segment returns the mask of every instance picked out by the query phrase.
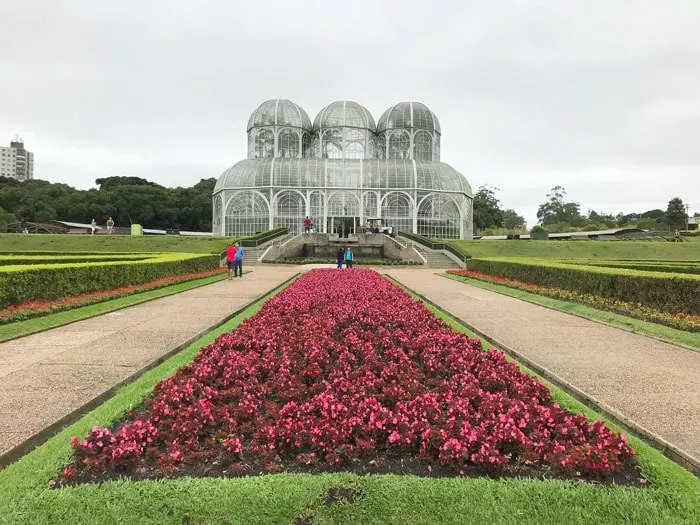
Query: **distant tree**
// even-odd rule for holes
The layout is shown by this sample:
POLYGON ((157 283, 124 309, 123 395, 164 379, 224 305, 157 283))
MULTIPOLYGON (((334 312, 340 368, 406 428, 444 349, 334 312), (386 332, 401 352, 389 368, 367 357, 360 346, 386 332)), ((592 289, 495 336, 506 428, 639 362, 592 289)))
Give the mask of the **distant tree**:
POLYGON ((547 195, 548 201, 538 207, 537 217, 542 226, 551 226, 560 223, 564 223, 574 227, 581 226, 585 221, 580 212, 580 204, 573 202, 565 202, 564 198, 566 194, 566 190, 561 186, 554 186, 547 195))
POLYGON ((516 211, 512 209, 508 209, 503 212, 503 216, 504 226, 507 230, 526 230, 526 222, 523 216, 518 215, 516 211))
POLYGON ((12 224, 13 223, 18 222, 16 216, 13 214, 0 207, 0 232, 5 232, 8 224, 12 224))
POLYGON ((649 218, 641 218, 636 222, 635 226, 640 229, 647 230, 656 231, 654 230, 659 230, 661 225, 657 219, 649 218))
POLYGON ((473 207, 473 215, 474 225, 477 230, 482 231, 488 228, 497 227, 503 227, 503 211, 500 206, 500 202, 496 197, 495 191, 499 191, 498 188, 491 188, 483 184, 474 196, 473 207))
POLYGON ((678 229, 685 228, 687 219, 686 208, 684 202, 679 198, 677 197, 670 200, 668 203, 667 209, 664 215, 664 219, 667 225, 672 229, 678 229))
POLYGON ((663 210, 659 209, 652 209, 654 210, 649 210, 640 214, 641 219, 642 218, 646 218, 659 219, 664 217, 665 213, 663 210))

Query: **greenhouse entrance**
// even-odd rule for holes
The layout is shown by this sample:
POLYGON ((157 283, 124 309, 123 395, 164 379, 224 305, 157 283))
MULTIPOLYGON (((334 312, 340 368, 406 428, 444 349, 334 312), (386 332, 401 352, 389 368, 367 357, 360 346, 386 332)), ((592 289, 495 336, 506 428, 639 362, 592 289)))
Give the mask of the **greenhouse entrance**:
POLYGON ((342 238, 344 238, 351 234, 355 233, 360 223, 360 217, 328 217, 328 233, 337 234, 342 238))

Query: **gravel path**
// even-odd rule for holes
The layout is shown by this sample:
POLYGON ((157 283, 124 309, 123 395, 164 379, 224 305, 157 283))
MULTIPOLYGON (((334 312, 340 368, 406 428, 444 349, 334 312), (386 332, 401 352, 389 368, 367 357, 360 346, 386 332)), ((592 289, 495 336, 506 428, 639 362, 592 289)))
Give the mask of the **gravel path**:
POLYGON ((292 267, 268 267, 260 266, 242 278, 222 281, 68 325, 0 344, 0 455, 4 454, 66 417, 185 343, 195 338, 295 274, 298 270, 292 267))
POLYGON ((677 346, 536 305, 442 277, 436 271, 393 268, 386 273, 504 346, 516 351, 628 419, 657 435, 700 462, 700 353, 677 346))

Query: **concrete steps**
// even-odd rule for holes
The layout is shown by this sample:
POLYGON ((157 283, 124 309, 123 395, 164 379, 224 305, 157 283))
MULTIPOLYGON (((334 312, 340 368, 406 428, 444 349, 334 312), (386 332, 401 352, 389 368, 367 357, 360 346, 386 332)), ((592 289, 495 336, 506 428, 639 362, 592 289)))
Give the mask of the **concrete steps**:
POLYGON ((458 268, 459 266, 456 262, 446 255, 440 252, 436 252, 425 250, 422 252, 425 257, 427 261, 427 266, 430 268, 445 269, 458 268))

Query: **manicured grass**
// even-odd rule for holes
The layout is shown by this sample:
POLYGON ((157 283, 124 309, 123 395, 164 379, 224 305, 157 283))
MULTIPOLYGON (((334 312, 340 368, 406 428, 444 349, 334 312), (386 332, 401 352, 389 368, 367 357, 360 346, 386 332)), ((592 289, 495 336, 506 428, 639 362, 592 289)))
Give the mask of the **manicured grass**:
POLYGON ((581 258, 585 259, 596 258, 618 259, 695 260, 700 259, 700 243, 685 242, 679 243, 656 241, 573 241, 485 240, 468 241, 464 240, 447 240, 442 242, 448 242, 464 253, 475 258, 486 257, 532 257, 555 258, 581 258))
POLYGON ((604 322, 627 329, 633 332, 662 339, 674 343, 679 343, 700 350, 700 333, 689 332, 662 325, 641 320, 575 303, 560 300, 512 288, 507 286, 488 283, 474 279, 448 274, 443 274, 444 277, 496 292, 533 303, 594 320, 604 322))
POLYGON ((238 239, 229 237, 196 237, 169 235, 130 236, 126 235, 61 235, 39 234, 0 234, 0 252, 4 253, 37 251, 50 252, 130 252, 134 253, 161 252, 204 253, 219 253, 231 242, 238 239))
POLYGON ((162 297, 223 280, 227 275, 223 273, 201 279, 197 279, 131 295, 82 307, 51 314, 41 317, 0 325, 0 342, 38 332, 95 316, 162 297))
MULTIPOLYGON (((69 437, 73 435, 84 436, 93 425, 106 426, 116 421, 128 410, 137 406, 148 395, 154 384, 191 360, 201 345, 214 339, 215 334, 231 330, 245 317, 255 312, 259 306, 255 306, 122 389, 110 400, 13 465, 0 472, 0 523, 290 523, 302 514, 313 518, 313 523, 536 523, 540 524, 611 523, 700 523, 700 481, 640 441, 631 437, 630 442, 637 452, 640 469, 649 481, 649 488, 607 487, 587 483, 552 480, 468 478, 427 479, 410 476, 358 476, 350 474, 313 475, 284 474, 232 479, 208 479, 182 478, 174 480, 133 482, 123 481, 50 490, 47 482, 70 457, 69 437), (329 486, 342 485, 360 489, 364 495, 354 503, 324 506, 320 500, 329 486)), ((592 419, 595 414, 554 387, 553 396, 566 408, 582 412, 592 419)), ((466 331, 454 321, 450 321, 457 330, 466 331)))

